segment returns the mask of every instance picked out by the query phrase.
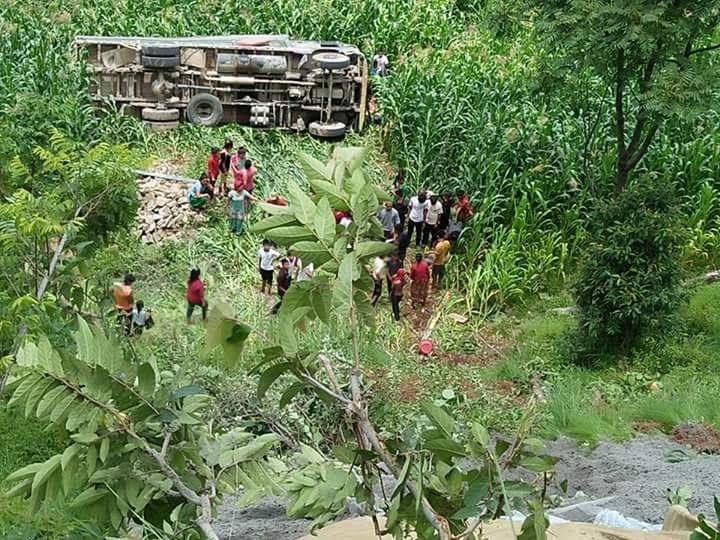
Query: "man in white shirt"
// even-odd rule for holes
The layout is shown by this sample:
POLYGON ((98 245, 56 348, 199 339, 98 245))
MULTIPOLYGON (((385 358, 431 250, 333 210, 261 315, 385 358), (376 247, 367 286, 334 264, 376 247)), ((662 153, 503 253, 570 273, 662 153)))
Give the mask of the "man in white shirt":
POLYGON ((271 297, 272 291, 272 285, 274 269, 274 262, 281 254, 274 249, 268 240, 263 240, 263 246, 257 251, 258 261, 258 269, 262 279, 261 292, 271 297))
POLYGON ((414 230, 416 233, 416 247, 420 247, 422 240, 423 227, 427 217, 428 212, 430 208, 430 202, 427 197, 426 191, 422 190, 410 199, 409 206, 409 212, 408 219, 409 223, 408 230, 409 236, 408 241, 409 243, 412 238, 414 230))
POLYGON ((433 245, 437 238, 439 231, 439 221, 444 211, 442 203, 437 196, 433 194, 430 198, 430 206, 428 210, 425 222, 422 241, 423 245, 428 247, 433 245))
POLYGON ((389 60, 382 50, 379 50, 377 54, 373 57, 372 66, 372 72, 374 75, 383 76, 387 75, 389 67, 389 60))

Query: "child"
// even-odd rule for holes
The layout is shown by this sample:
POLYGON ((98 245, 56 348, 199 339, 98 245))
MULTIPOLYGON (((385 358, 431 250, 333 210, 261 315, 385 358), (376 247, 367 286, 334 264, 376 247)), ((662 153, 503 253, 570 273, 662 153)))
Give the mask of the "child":
POLYGON ((130 335, 137 336, 141 335, 145 329, 150 329, 154 324, 150 310, 144 310, 144 301, 138 301, 132 312, 131 319, 131 328, 130 335))
POLYGON ((415 263, 412 264, 410 273, 411 285, 411 297, 413 308, 416 309, 420 306, 424 306, 426 302, 430 277, 430 268, 427 262, 423 259, 423 255, 418 252, 415 256, 415 263))
POLYGON ((272 246, 269 240, 264 239, 261 248, 257 251, 258 261, 258 269, 262 280, 261 289, 261 293, 271 296, 271 291, 273 278, 274 262, 280 255, 272 246))
POLYGON ((278 273, 277 282, 279 301, 272 307, 272 313, 276 314, 281 307, 284 296, 291 284, 291 279, 289 262, 287 258, 283 258, 280 263, 280 268, 278 273))

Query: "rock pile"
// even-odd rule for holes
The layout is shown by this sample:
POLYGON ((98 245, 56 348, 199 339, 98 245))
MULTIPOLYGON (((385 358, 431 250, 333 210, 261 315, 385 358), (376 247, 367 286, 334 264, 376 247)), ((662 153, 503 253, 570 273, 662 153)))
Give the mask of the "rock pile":
POLYGON ((207 219, 205 215, 192 209, 189 205, 187 194, 190 185, 183 182, 147 177, 140 177, 137 181, 138 193, 140 201, 137 223, 137 233, 142 242, 148 244, 154 244, 169 239, 175 239, 185 236, 185 229, 194 229, 196 225, 203 222, 207 219))

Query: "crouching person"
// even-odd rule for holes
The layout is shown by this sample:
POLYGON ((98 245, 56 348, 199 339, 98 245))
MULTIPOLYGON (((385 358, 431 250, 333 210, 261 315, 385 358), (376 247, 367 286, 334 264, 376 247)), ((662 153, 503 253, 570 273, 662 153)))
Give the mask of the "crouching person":
POLYGON ((137 336, 141 335, 144 330, 152 328, 155 325, 152 317, 151 310, 144 308, 144 301, 138 301, 133 309, 131 317, 131 324, 130 335, 137 336))

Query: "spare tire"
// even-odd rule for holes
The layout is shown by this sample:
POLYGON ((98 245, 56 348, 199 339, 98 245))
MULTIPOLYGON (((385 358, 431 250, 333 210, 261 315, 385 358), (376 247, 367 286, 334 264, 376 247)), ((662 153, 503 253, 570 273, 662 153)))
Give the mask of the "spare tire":
POLYGON ((309 124, 308 131, 314 136, 323 139, 337 139, 341 138, 345 135, 347 128, 345 124, 341 122, 333 122, 325 123, 314 121, 309 124))
POLYGON ((141 110, 142 119, 157 122, 165 122, 178 120, 180 111, 172 108, 168 109, 163 109, 147 107, 141 110))
POLYGON ((155 68, 174 68, 180 64, 180 59, 178 55, 165 57, 163 56, 153 56, 143 55, 141 59, 142 64, 144 67, 155 68))
POLYGON ((217 126, 222 120, 224 115, 223 106, 219 99, 214 95, 206 93, 199 93, 192 97, 187 105, 186 114, 188 120, 194 124, 206 126, 217 126))
POLYGON ((323 52, 315 52, 312 56, 312 60, 316 62, 321 69, 334 70, 338 70, 346 68, 350 65, 350 58, 344 54, 337 52, 321 51, 323 52))
POLYGON ((180 47, 175 45, 159 43, 142 44, 142 51, 143 55, 155 57, 167 57, 180 56, 180 47))

